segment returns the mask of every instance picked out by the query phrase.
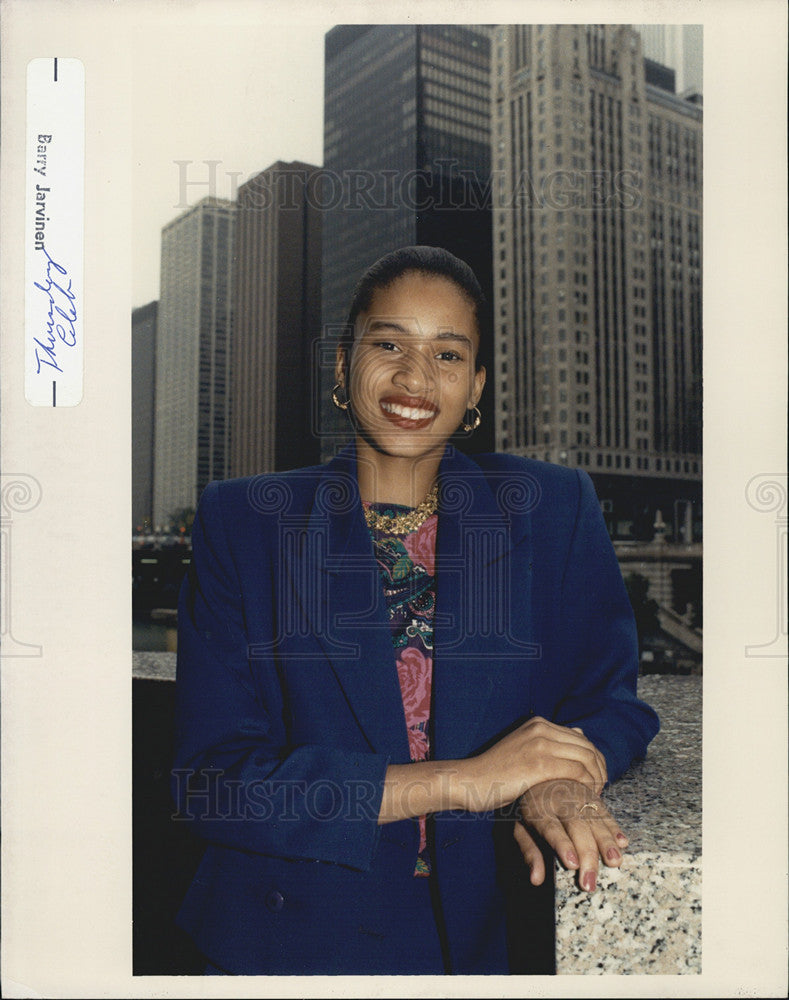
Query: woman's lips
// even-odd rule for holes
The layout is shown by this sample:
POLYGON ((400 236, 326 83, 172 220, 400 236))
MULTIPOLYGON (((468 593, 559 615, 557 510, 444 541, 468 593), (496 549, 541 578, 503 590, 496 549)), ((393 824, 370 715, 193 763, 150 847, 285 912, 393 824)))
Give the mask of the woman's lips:
POLYGON ((419 429, 428 426, 439 412, 436 404, 423 398, 409 397, 388 397, 380 401, 380 407, 385 417, 398 427, 409 429, 419 429))

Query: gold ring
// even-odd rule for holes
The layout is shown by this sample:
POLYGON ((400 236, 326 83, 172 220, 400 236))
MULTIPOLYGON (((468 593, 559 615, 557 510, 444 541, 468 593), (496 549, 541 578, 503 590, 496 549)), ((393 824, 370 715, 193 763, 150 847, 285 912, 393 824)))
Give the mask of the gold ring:
POLYGON ((578 808, 578 814, 580 815, 584 809, 589 808, 593 810, 596 814, 598 811, 598 807, 595 803, 588 802, 578 808))

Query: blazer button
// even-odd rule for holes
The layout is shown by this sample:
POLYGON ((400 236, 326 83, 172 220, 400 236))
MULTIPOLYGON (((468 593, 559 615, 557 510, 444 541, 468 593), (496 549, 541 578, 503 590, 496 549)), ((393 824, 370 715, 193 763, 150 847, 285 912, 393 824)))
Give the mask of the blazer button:
POLYGON ((283 908, 285 900, 283 895, 279 891, 273 890, 266 895, 265 900, 265 904, 270 911, 277 912, 283 908))

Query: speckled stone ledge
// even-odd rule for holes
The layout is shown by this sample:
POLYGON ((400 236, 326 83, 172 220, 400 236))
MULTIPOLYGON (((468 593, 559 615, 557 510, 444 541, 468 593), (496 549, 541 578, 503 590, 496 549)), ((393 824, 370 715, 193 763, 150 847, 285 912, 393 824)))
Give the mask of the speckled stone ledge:
MULTIPOLYGON (((636 763, 603 797, 631 841, 621 869, 601 868, 596 892, 590 895, 578 889, 574 874, 559 869, 556 880, 557 974, 692 974, 701 972, 701 761, 702 677, 651 675, 639 679, 639 695, 656 709, 661 719, 661 731, 650 746, 646 760, 636 763)), ((175 653, 133 653, 133 676, 168 681, 175 678, 175 653)))
POLYGON ((579 891, 569 873, 561 872, 557 879, 557 973, 564 974, 674 974, 701 973, 701 861, 690 854, 682 851, 674 855, 651 852, 639 852, 628 856, 621 869, 607 869, 600 874, 597 891, 591 895, 579 891))
POLYGON ((167 652, 143 652, 133 651, 133 677, 143 679, 174 680, 176 672, 176 654, 167 652))
POLYGON ((636 764, 603 795, 609 808, 629 837, 630 845, 620 869, 601 868, 596 892, 590 895, 579 890, 573 872, 557 871, 557 972, 561 974, 697 974, 701 972, 701 678, 654 675, 640 678, 639 695, 656 709, 661 719, 661 731, 649 748, 647 759, 636 764))

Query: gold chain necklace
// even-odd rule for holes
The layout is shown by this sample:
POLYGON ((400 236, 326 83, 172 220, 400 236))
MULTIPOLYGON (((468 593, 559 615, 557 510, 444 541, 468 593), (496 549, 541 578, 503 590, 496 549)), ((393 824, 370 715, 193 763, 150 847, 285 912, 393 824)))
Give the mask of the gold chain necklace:
POLYGON ((391 515, 381 514, 368 507, 364 507, 364 514, 367 525, 371 529, 393 534, 406 534, 415 530, 423 524, 438 508, 438 482, 436 482, 424 499, 417 507, 405 514, 391 515))

